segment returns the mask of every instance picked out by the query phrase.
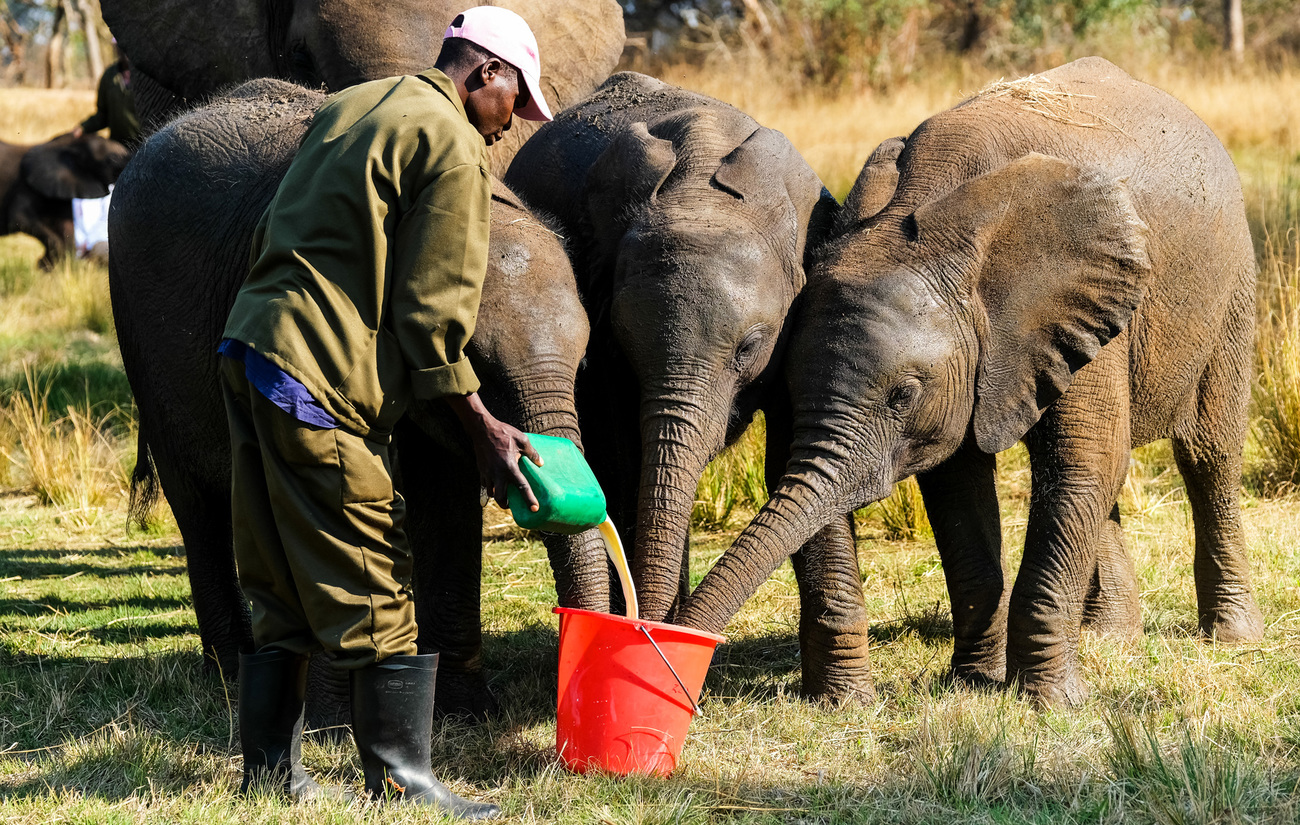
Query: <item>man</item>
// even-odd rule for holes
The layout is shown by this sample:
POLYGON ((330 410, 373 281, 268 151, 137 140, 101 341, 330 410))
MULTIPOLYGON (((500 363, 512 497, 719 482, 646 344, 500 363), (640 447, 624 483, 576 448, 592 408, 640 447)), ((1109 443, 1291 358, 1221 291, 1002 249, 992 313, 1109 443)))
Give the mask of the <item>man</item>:
POLYGON ((105 70, 98 84, 96 103, 96 112, 72 130, 73 137, 79 137, 86 132, 97 132, 105 128, 109 128, 109 138, 123 144, 129 149, 135 150, 140 140, 140 124, 135 110, 131 79, 131 67, 128 59, 114 41, 117 60, 105 70))
POLYGON ((370 797, 409 799, 466 819, 495 817, 498 807, 459 799, 432 776, 429 755, 437 655, 417 655, 414 613, 408 590, 412 558, 402 529, 403 501, 392 487, 389 434, 411 399, 447 398, 472 440, 484 485, 504 507, 508 486, 517 484, 535 510, 536 501, 517 465, 521 453, 540 463, 525 435, 491 417, 477 396, 478 381, 463 352, 474 327, 487 255, 490 189, 486 148, 510 128, 513 113, 532 120, 551 119, 539 87, 537 41, 522 18, 506 9, 478 6, 455 18, 434 68, 422 74, 370 82, 337 93, 318 110, 299 151, 254 234, 252 269, 234 304, 221 345, 223 386, 232 439, 235 551, 242 586, 251 603, 256 654, 241 656, 239 710, 245 787, 262 782, 298 798, 322 792, 303 772, 299 758, 307 655, 323 647, 350 675, 353 728, 370 797))

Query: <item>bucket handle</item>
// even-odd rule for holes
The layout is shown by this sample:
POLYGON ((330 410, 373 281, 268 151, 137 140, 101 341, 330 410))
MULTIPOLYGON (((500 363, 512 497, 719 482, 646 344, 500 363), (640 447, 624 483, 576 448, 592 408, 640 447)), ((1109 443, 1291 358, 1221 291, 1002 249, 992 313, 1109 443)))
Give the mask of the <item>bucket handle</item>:
POLYGON ((652 645, 679 685, 691 705, 693 716, 704 717, 704 715, 671 664, 661 650, 651 635, 648 628, 644 625, 638 625, 638 629, 645 635, 652 645))

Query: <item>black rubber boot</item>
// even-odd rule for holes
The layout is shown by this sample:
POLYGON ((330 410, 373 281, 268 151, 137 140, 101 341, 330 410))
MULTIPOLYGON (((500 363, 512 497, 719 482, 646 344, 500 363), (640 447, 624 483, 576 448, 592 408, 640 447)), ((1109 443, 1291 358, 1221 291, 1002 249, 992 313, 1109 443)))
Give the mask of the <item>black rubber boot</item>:
POLYGON ((381 662, 352 672, 351 693, 352 727, 364 770, 366 792, 376 799, 399 799, 436 808, 453 817, 471 820, 493 819, 501 814, 496 804, 474 802, 460 798, 434 777, 431 771, 430 755, 437 654, 409 656, 393 656, 381 662))
POLYGON ((255 654, 241 654, 239 677, 239 730, 244 759, 244 774, 240 794, 259 789, 283 794, 295 800, 323 797, 340 798, 346 796, 341 790, 322 786, 306 775, 301 763, 301 741, 303 728, 305 687, 308 659, 279 649, 255 654))

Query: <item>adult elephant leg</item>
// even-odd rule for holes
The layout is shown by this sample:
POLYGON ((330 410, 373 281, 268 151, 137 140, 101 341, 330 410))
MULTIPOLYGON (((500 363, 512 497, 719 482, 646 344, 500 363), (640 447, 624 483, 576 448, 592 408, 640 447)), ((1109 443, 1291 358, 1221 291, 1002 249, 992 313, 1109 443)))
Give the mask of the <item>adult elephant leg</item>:
POLYGON ((1008 590, 1005 585, 1000 518, 995 479, 996 456, 982 452, 970 438, 956 453, 943 463, 917 477, 938 547, 950 598, 954 632, 954 649, 951 667, 953 677, 972 685, 1000 683, 1005 679, 1008 590))
POLYGON ((488 687, 483 669, 481 621, 482 521, 477 470, 472 460, 436 444, 409 420, 402 421, 394 433, 403 494, 407 505, 406 530, 414 558, 413 585, 418 632, 417 643, 420 654, 439 653, 435 706, 439 713, 465 714, 481 721, 497 709, 497 702, 488 687))
POLYGON ((1054 705, 1078 704, 1088 696, 1088 688, 1081 675, 1077 655, 1084 600, 1093 574, 1099 537, 1124 480, 1130 445, 1129 390, 1126 336, 1119 337, 1078 373, 1069 391, 1052 405, 1026 437, 1030 455, 1033 485, 1024 556, 1010 599, 1008 621, 1007 676, 1019 683, 1027 694, 1044 703, 1054 705))
POLYGON ((1131 638, 1140 635, 1142 627, 1137 580, 1133 561, 1127 550, 1122 529, 1119 508, 1116 502, 1101 528, 1098 540, 1096 565, 1084 606, 1083 627, 1094 632, 1124 638, 1131 638))
POLYGON ((1173 440, 1175 458, 1187 489, 1195 532, 1194 567, 1200 630, 1208 637, 1228 644, 1261 640, 1264 630, 1262 614, 1253 593, 1240 509, 1240 482, 1247 413, 1254 316, 1254 293, 1241 291, 1229 309, 1230 327, 1223 343, 1211 359, 1199 387, 1195 418, 1176 431, 1173 440))

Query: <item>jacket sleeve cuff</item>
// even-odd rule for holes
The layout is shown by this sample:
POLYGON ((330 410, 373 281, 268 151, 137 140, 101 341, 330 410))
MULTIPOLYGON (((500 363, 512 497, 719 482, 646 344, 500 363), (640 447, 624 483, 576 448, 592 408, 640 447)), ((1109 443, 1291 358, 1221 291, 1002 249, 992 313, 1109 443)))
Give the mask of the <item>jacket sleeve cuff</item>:
POLYGON ((480 383, 468 359, 463 358, 451 364, 411 372, 412 392, 415 397, 423 399, 436 398, 451 395, 464 395, 478 391, 480 383))

